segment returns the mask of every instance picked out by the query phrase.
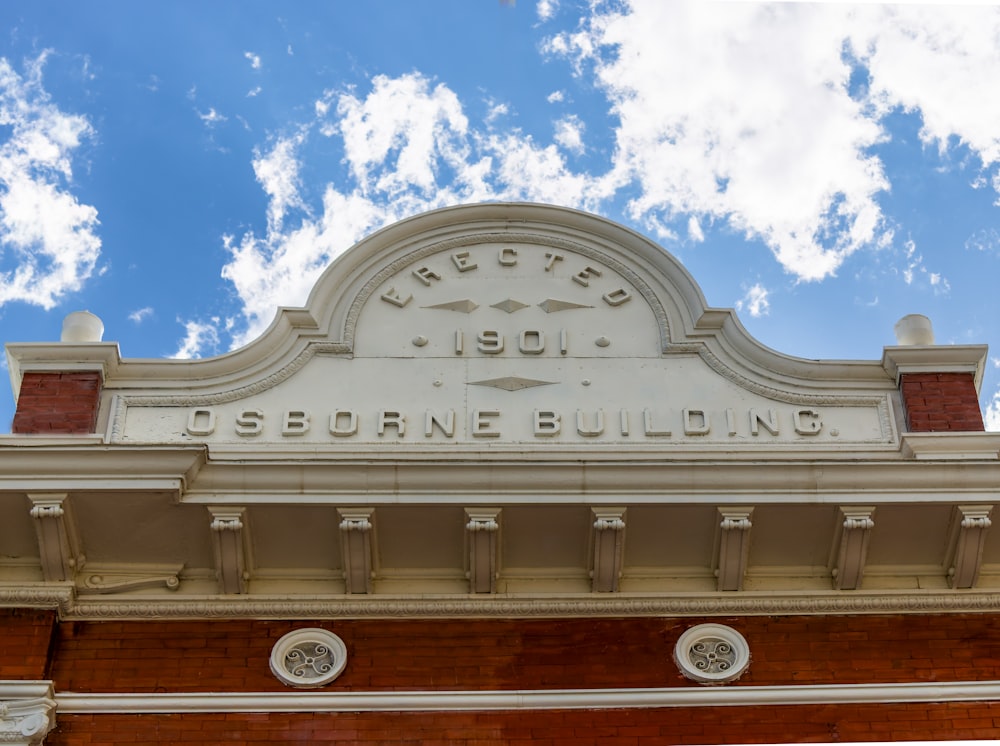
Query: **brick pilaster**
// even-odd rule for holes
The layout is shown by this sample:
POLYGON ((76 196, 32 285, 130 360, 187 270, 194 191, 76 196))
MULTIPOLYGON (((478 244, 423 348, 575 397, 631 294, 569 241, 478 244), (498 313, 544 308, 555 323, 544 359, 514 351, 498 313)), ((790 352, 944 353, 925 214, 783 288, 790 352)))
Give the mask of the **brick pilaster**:
POLYGON ((12 429, 13 434, 86 434, 95 432, 103 378, 99 371, 79 371, 75 372, 26 372, 22 378, 12 429))
POLYGON ((973 373, 950 372, 946 373, 904 373, 900 375, 900 389, 905 410, 907 428, 909 432, 980 431, 985 430, 973 373))

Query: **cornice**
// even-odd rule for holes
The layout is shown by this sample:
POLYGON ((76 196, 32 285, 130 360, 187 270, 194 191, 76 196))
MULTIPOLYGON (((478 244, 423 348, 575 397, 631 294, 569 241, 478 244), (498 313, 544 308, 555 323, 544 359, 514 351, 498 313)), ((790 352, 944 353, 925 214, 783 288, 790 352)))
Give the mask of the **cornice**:
POLYGON ((981 385, 988 349, 986 345, 913 345, 909 346, 888 346, 883 349, 882 365, 888 375, 898 383, 902 374, 911 373, 951 373, 960 372, 973 374, 977 391, 981 385))

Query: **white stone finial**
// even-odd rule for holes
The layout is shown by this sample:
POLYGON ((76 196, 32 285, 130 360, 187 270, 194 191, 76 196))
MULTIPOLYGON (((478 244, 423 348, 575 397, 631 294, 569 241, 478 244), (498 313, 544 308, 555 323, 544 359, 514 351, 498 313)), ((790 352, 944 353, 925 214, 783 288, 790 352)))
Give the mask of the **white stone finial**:
POLYGON ((61 341, 73 343, 101 342, 104 331, 104 325, 101 319, 88 311, 76 311, 68 314, 63 321, 61 341))
POLYGON ((928 317, 920 314, 910 314, 901 318, 894 327, 898 345, 933 345, 935 340, 931 321, 928 317))

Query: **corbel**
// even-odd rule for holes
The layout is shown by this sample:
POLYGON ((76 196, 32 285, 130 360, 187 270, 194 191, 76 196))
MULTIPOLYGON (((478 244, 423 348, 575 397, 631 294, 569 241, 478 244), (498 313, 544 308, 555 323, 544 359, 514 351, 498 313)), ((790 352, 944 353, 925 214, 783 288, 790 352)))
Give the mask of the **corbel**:
POLYGON ((954 507, 952 518, 948 552, 946 564, 949 585, 953 588, 965 589, 974 587, 979 575, 983 553, 988 531, 991 525, 992 505, 960 505, 954 507))
POLYGON ((593 592, 618 592, 622 572, 626 509, 622 507, 592 508, 593 528, 592 534, 593 560, 591 574, 593 592))
POLYGON ((834 588, 838 590, 855 590, 860 587, 866 561, 871 533, 874 526, 873 515, 876 509, 872 506, 840 507, 834 543, 835 562, 831 572, 834 588))
POLYGON ((742 589, 748 561, 753 508, 737 507, 719 507, 718 512, 719 523, 716 530, 716 566, 715 573, 717 578, 719 591, 738 591, 742 589))
POLYGON ((372 580, 374 541, 374 508, 339 509, 341 541, 346 592, 350 594, 366 594, 372 592, 372 580))
POLYGON ((210 525, 213 537, 213 542, 220 593, 227 594, 245 594, 248 589, 249 571, 252 566, 249 544, 249 526, 245 507, 212 506, 208 508, 212 518, 210 525))
POLYGON ((51 681, 35 681, 5 680, 0 682, 0 743, 22 746, 38 746, 43 743, 46 736, 56 725, 56 703, 53 693, 53 685, 51 681))
POLYGON ((499 521, 501 510, 497 508, 467 508, 465 512, 466 518, 466 544, 467 548, 469 588, 471 593, 495 593, 499 564, 498 551, 499 545, 499 521))
POLYGON ((30 514, 33 519, 37 537, 44 581, 49 582, 63 582, 73 580, 76 572, 84 563, 67 493, 29 493, 28 497, 32 504, 30 514))

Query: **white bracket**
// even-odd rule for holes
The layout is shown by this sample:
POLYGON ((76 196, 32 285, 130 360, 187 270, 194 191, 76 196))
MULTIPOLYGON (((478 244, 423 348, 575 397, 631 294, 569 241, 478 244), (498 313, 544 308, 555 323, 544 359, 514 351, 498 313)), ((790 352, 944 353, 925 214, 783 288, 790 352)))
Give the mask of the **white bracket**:
POLYGON ((626 508, 620 507, 592 508, 593 526, 592 540, 593 550, 593 563, 591 572, 593 592, 618 592, 622 572, 626 508))
POLYGON ((952 519, 949 546, 946 563, 948 580, 951 587, 963 589, 972 588, 978 579, 987 533, 991 525, 991 505, 960 505, 954 507, 952 519))
POLYGON ((467 508, 465 512, 466 516, 466 540, 468 559, 468 575, 471 593, 495 593, 499 566, 498 552, 499 522, 501 510, 497 508, 467 508))
POLYGON ((83 565, 84 559, 79 549, 79 545, 67 493, 29 493, 28 497, 32 504, 30 514, 34 520, 44 580, 48 582, 63 582, 73 580, 76 570, 83 565))
POLYGON ((373 557, 374 543, 374 508, 338 509, 341 520, 339 526, 340 530, 346 592, 350 594, 366 594, 372 592, 373 557))
POLYGON ((738 591, 742 589, 748 561, 753 508, 737 507, 719 507, 718 512, 720 521, 716 531, 717 563, 715 571, 717 578, 719 591, 738 591))
POLYGON ((836 533, 834 542, 835 562, 831 572, 834 588, 838 590, 855 590, 860 587, 866 561, 871 532, 875 525, 873 518, 875 507, 871 506, 840 507, 836 533))
POLYGON ((0 743, 22 746, 38 746, 43 743, 46 736, 56 725, 56 702, 53 695, 53 685, 51 681, 30 681, 6 680, 0 682, 0 743))
POLYGON ((243 594, 247 592, 250 570, 252 566, 249 547, 249 529, 245 507, 217 507, 207 507, 212 517, 211 526, 220 594, 243 594))

